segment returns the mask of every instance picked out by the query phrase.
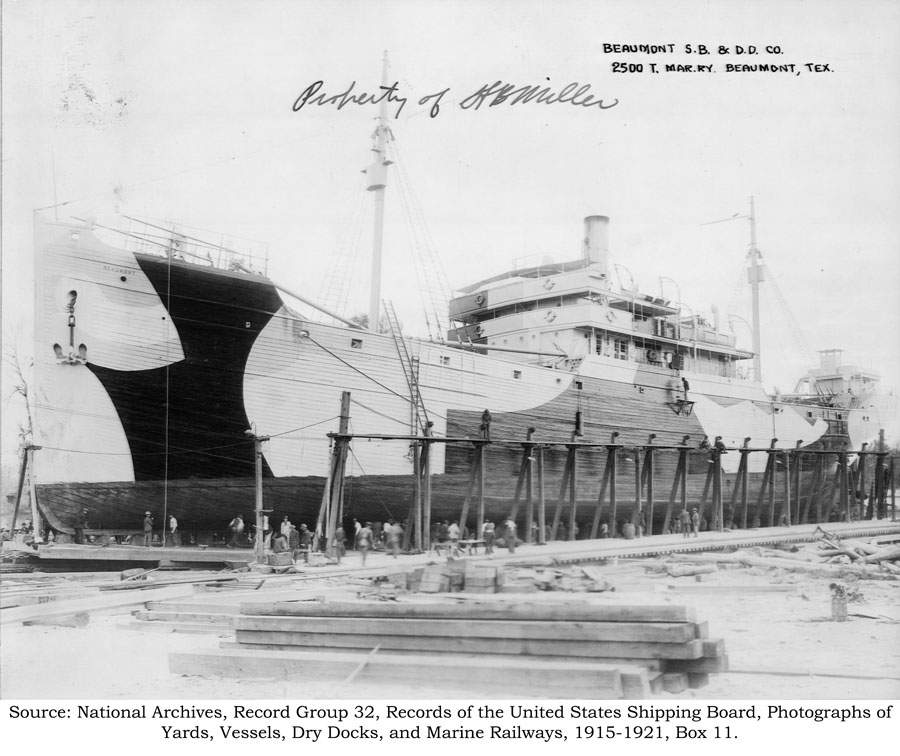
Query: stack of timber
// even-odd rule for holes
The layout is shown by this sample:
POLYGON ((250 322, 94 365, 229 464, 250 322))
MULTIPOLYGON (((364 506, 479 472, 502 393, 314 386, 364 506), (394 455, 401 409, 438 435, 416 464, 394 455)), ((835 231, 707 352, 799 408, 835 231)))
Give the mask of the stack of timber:
POLYGON ((544 698, 644 698, 663 689, 673 693, 707 684, 709 673, 728 670, 723 641, 708 638, 707 623, 697 623, 693 608, 669 605, 571 602, 529 603, 475 600, 463 603, 444 601, 377 602, 287 602, 244 604, 235 620, 236 643, 226 643, 217 651, 170 654, 170 671, 181 674, 269 677, 282 679, 311 674, 310 662, 320 674, 340 677, 366 660, 358 676, 385 682, 427 681, 434 685, 514 692, 533 690, 544 698))

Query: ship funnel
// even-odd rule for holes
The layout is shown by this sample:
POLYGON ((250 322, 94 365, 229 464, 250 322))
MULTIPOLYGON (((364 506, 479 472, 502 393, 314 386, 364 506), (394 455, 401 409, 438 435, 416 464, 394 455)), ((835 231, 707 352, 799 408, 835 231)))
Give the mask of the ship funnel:
POLYGON ((582 254, 582 258, 593 264, 598 264, 600 274, 605 278, 609 277, 610 254, 609 247, 609 217, 600 215, 593 215, 584 218, 585 232, 582 254))

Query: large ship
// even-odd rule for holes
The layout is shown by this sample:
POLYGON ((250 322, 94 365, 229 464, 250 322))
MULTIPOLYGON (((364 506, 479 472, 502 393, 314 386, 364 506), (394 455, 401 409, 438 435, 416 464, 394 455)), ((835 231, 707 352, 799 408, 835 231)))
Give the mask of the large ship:
MULTIPOLYGON (((613 273, 607 216, 586 217, 580 250, 569 261, 515 269, 460 289, 449 303, 450 328, 438 338, 408 338, 373 286, 368 329, 329 310, 325 319, 299 314, 286 291, 266 276, 264 262, 176 228, 134 221, 115 228, 88 221, 35 220, 36 258, 35 433, 32 459, 38 512, 58 534, 71 534, 86 517, 95 528, 138 529, 145 512, 177 514, 183 530, 221 534, 233 515, 253 509, 259 475, 267 510, 313 526, 321 513, 341 414, 355 438, 348 451, 342 500, 343 513, 374 521, 406 520, 412 502, 415 458, 409 440, 425 435, 455 442, 431 444, 431 503, 434 519, 457 519, 472 487, 476 440, 489 441, 483 463, 485 513, 494 519, 509 514, 522 467, 523 442, 529 439, 546 449, 544 483, 551 505, 566 477, 567 444, 582 447, 576 521, 585 533, 594 513, 610 442, 621 445, 620 490, 633 488, 640 447, 651 443, 661 447, 659 475, 673 475, 678 447, 769 447, 773 440, 798 449, 859 449, 897 421, 897 399, 879 390, 874 374, 842 370, 833 351, 823 354, 823 366, 790 396, 769 396, 759 379, 758 317, 754 316, 755 349, 739 349, 734 333, 717 319, 683 314, 686 304, 624 287, 613 273), (388 328, 377 327, 386 308, 388 328)), ((368 186, 382 207, 388 161, 384 117, 375 134, 375 161, 366 172, 368 186)), ((755 218, 751 200, 748 276, 756 300, 766 272, 755 243, 755 218)), ((687 486, 695 497, 708 479, 708 454, 691 453, 687 486)), ((725 475, 736 473, 740 454, 720 457, 725 475)), ((765 454, 750 459, 751 473, 763 471, 765 454)))
MULTIPOLYGON (((831 350, 818 370, 790 396, 771 397, 753 377, 754 352, 736 347, 734 334, 696 316, 683 316, 679 304, 614 285, 610 272, 607 217, 587 217, 581 257, 568 262, 514 270, 467 287, 450 302, 451 329, 443 343, 303 317, 287 305, 280 289, 248 261, 182 234, 131 230, 118 237, 131 244, 106 244, 91 223, 37 220, 36 428, 34 466, 38 509, 53 529, 70 533, 85 507, 97 527, 128 528, 141 521, 144 512, 177 512, 186 529, 221 530, 231 517, 254 506, 256 437, 264 436, 262 471, 266 507, 297 522, 314 522, 321 504, 343 392, 350 391, 352 432, 358 436, 416 436, 427 426, 434 438, 491 439, 486 466, 488 511, 494 518, 508 511, 529 427, 534 441, 559 449, 547 458, 548 499, 562 476, 566 443, 585 443, 584 479, 600 479, 605 459, 588 444, 615 441, 626 449, 652 442, 665 448, 717 438, 727 447, 767 447, 774 437, 803 449, 858 449, 894 420, 896 401, 878 391, 874 374, 841 370, 831 350)), ((362 520, 405 519, 411 503, 413 464, 406 439, 371 438, 352 444, 344 507, 362 520)), ((472 444, 434 444, 431 466, 435 518, 458 517, 470 475, 472 444)), ((726 472, 734 472, 738 454, 721 458, 726 472)), ((699 486, 707 463, 702 457, 692 478, 699 486)), ((621 487, 628 490, 628 466, 621 466, 621 487)), ((750 280, 761 277, 753 255, 750 280)), ((584 491, 586 505, 597 495, 584 491)))

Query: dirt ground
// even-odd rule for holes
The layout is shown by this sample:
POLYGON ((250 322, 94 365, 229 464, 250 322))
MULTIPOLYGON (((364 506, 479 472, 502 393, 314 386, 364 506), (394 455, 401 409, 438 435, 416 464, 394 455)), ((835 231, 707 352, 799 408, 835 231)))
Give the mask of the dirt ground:
MULTIPOLYGON (((708 620, 711 638, 723 638, 732 671, 711 675, 708 687, 659 697, 711 700, 899 699, 900 687, 900 581, 865 580, 845 582, 854 598, 849 604, 847 622, 832 621, 830 584, 835 578, 817 577, 770 568, 724 567, 709 576, 675 578, 651 573, 638 561, 603 568, 619 600, 652 594, 655 601, 695 606, 699 620, 708 620)), ((219 643, 234 636, 161 631, 160 623, 134 623, 127 609, 115 614, 93 614, 85 627, 4 625, 0 634, 0 697, 7 700, 46 699, 150 700, 155 699, 248 699, 325 700, 330 699, 417 700, 526 697, 490 694, 475 690, 451 690, 428 684, 387 685, 358 680, 349 684, 310 678, 288 682, 259 679, 225 679, 171 674, 168 669, 168 652, 218 648, 219 643)), ((521 594, 521 602, 540 601, 542 594, 521 594)), ((532 690, 529 697, 542 698, 541 690, 532 690)))

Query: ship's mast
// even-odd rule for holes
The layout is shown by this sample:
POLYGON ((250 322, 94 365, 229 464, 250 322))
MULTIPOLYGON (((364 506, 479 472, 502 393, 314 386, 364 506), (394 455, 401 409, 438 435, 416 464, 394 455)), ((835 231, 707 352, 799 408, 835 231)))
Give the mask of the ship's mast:
POLYGON ((754 199, 751 195, 749 216, 750 226, 750 266, 748 270, 748 280, 751 285, 752 297, 752 314, 754 379, 758 382, 762 382, 761 361, 760 318, 759 295, 759 285, 765 278, 765 267, 759 263, 761 255, 757 247, 755 209, 754 199))
MULTIPOLYGON (((391 163, 386 158, 386 145, 388 132, 387 119, 387 97, 380 101, 378 120, 374 136, 373 151, 375 155, 374 162, 366 169, 367 181, 367 190, 375 192, 375 207, 373 247, 369 315, 369 329, 377 332, 379 323, 381 294, 381 276, 384 210, 384 196, 387 178, 387 168, 391 163)), ((383 60, 382 87, 388 87, 389 65, 387 51, 385 51, 383 60)))

